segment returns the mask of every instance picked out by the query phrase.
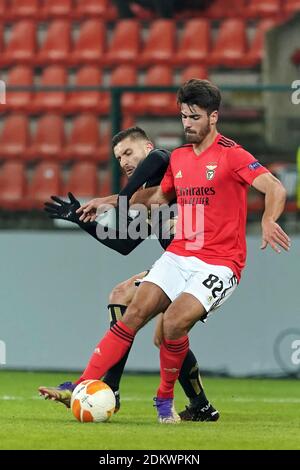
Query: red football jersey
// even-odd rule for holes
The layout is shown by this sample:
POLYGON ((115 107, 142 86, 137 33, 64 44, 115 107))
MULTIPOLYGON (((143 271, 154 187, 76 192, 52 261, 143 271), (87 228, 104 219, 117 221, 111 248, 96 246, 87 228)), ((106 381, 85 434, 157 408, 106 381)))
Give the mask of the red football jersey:
POLYGON ((188 144, 174 150, 171 154, 169 166, 161 183, 162 192, 166 193, 174 189, 177 195, 178 217, 176 236, 166 250, 181 256, 194 256, 209 264, 229 266, 239 280, 246 261, 246 236, 247 194, 248 188, 256 177, 268 171, 247 151, 230 139, 218 134, 213 144, 197 156, 194 151, 192 145, 188 144))

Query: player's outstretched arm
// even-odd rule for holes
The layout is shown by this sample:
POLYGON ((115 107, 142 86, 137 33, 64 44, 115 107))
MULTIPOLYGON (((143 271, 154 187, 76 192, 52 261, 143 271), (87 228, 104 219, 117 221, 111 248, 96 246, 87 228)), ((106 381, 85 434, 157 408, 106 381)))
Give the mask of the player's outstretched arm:
POLYGON ((120 239, 116 236, 109 238, 99 238, 97 229, 98 225, 96 221, 85 223, 81 221, 77 210, 80 206, 80 202, 75 197, 72 193, 68 193, 69 201, 66 201, 57 196, 51 196, 52 202, 45 202, 45 210, 48 216, 53 219, 59 219, 74 223, 98 241, 104 245, 123 255, 127 255, 133 251, 143 240, 142 238, 134 239, 120 239))
POLYGON ((280 253, 280 247, 289 252, 289 250, 291 243, 289 236, 285 233, 278 223, 276 222, 284 210, 286 199, 286 191, 281 182, 270 173, 264 173, 255 178, 252 184, 254 188, 265 194, 265 210, 262 219, 262 242, 261 249, 266 249, 268 243, 275 252, 280 253))

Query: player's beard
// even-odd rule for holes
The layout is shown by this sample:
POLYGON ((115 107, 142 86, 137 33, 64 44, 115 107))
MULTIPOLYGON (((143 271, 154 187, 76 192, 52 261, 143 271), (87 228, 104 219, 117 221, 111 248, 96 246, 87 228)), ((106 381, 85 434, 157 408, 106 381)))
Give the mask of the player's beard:
POLYGON ((185 130, 185 134, 187 143, 194 144, 199 144, 203 142, 203 141, 211 131, 211 127, 209 122, 207 122, 207 125, 202 129, 198 133, 194 131, 192 132, 186 132, 185 130))

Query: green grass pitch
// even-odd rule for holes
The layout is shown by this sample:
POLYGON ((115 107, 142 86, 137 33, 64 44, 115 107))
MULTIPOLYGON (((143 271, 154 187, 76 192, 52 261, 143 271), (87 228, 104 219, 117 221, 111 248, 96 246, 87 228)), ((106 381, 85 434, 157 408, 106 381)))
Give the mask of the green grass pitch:
MULTIPOLYGON (((151 375, 124 376, 121 389, 122 405, 121 411, 108 423, 78 423, 72 415, 63 405, 46 401, 38 397, 37 390, 38 385, 56 385, 68 379, 74 379, 74 375, 47 373, 35 373, 0 371, 0 449, 87 449, 106 450, 141 449, 145 450, 174 449, 300 449, 299 383, 295 380, 273 380, 206 378, 205 384, 208 397, 221 413, 221 419, 215 423, 181 423, 177 425, 161 425, 157 423, 155 410, 151 404, 158 382, 158 376, 151 375)), ((184 407, 185 401, 181 388, 176 388, 176 408, 179 412, 184 407)))

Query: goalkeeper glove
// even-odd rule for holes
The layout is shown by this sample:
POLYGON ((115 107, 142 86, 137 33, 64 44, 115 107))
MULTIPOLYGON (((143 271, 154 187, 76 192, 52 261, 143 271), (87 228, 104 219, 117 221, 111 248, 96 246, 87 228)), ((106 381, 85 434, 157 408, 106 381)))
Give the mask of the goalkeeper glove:
POLYGON ((51 199, 55 202, 45 202, 44 209, 47 213, 50 218, 55 219, 60 219, 75 223, 79 225, 80 224, 79 215, 75 212, 81 205, 80 203, 74 196, 70 191, 68 194, 69 201, 65 201, 60 198, 56 196, 51 196, 51 199))

